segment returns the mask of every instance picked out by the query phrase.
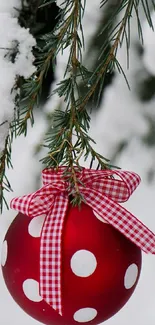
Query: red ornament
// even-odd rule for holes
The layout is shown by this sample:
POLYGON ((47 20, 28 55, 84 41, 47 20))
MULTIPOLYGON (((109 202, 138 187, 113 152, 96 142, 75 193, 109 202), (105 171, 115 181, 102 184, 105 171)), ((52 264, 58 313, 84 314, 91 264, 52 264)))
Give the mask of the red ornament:
POLYGON ((79 180, 79 189, 87 204, 82 203, 81 208, 71 206, 67 191, 68 185, 62 177, 65 168, 61 167, 57 172, 48 168, 43 171, 43 187, 34 193, 13 200, 10 206, 20 211, 20 212, 8 230, 3 245, 3 253, 2 257, 3 273, 6 284, 12 296, 23 309, 34 318, 48 325, 73 325, 78 323, 99 324, 113 315, 125 304, 135 289, 140 274, 141 264, 141 249, 147 253, 155 253, 155 236, 152 232, 127 210, 118 204, 127 200, 140 182, 139 176, 133 172, 107 170, 103 171, 97 171, 85 169, 76 172, 79 180))
POLYGON ((61 316, 43 300, 39 293, 39 280, 40 238, 42 225, 46 216, 39 216, 31 219, 20 212, 11 225, 7 233, 4 241, 3 264, 3 274, 7 287, 15 301, 19 304, 24 311, 39 321, 48 325, 61 324, 65 324, 69 325, 81 323, 85 323, 95 325, 104 321, 113 315, 123 307, 132 294, 136 286, 140 274, 141 266, 141 250, 124 236, 110 225, 106 223, 101 222, 91 208, 83 203, 80 210, 76 207, 69 206, 65 222, 63 233, 62 256, 62 296, 63 316, 61 316), (8 249, 8 253, 6 257, 6 253, 6 246, 8 249))

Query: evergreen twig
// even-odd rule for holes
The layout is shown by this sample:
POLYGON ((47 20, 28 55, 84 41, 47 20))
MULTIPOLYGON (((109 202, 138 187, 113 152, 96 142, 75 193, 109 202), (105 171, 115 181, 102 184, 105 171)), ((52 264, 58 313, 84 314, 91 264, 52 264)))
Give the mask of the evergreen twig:
MULTIPOLYGON (((16 99, 16 115, 14 121, 10 127, 10 134, 7 138, 4 150, 0 159, 0 183, 1 187, 0 198, 1 206, 5 199, 3 193, 4 188, 11 189, 10 185, 5 175, 6 163, 11 166, 11 144, 13 135, 17 136, 23 133, 26 135, 28 120, 33 125, 34 122, 33 113, 34 106, 38 104, 40 95, 42 90, 43 80, 46 75, 51 63, 55 65, 56 56, 59 52, 63 52, 66 47, 70 47, 70 51, 64 75, 64 79, 60 81, 53 93, 56 93, 63 98, 66 105, 64 111, 60 110, 56 110, 53 115, 53 120, 50 131, 47 135, 44 146, 48 148, 48 154, 42 160, 46 167, 51 167, 56 168, 60 165, 66 165, 65 177, 68 179, 68 192, 73 198, 73 204, 81 203, 82 198, 79 189, 80 180, 78 178, 76 171, 80 169, 80 159, 83 155, 86 160, 89 156, 91 161, 90 168, 96 160, 98 169, 112 168, 108 160, 93 149, 94 140, 88 135, 90 119, 86 107, 89 101, 90 97, 94 95, 97 87, 99 84, 99 95, 101 92, 105 74, 109 71, 116 69, 120 72, 124 73, 116 57, 118 48, 126 40, 127 56, 129 58, 130 36, 130 21, 133 11, 135 11, 139 35, 142 40, 142 33, 141 24, 139 16, 139 7, 141 4, 147 20, 151 28, 153 28, 149 6, 147 0, 125 0, 119 1, 110 19, 103 27, 102 32, 106 31, 111 47, 107 51, 107 39, 101 49, 99 63, 94 71, 90 71, 83 65, 82 58, 82 54, 84 43, 84 38, 82 26, 82 19, 85 9, 85 0, 83 7, 82 0, 67 0, 64 2, 65 8, 60 11, 58 22, 53 30, 40 38, 40 42, 34 50, 36 59, 35 61, 36 71, 28 80, 17 80, 17 86, 20 90, 20 95, 16 99), (79 84, 82 79, 84 87, 88 89, 85 95, 81 95, 79 84), (113 22, 121 12, 121 18, 113 28, 113 22)), ((43 8, 51 4, 54 0, 34 0, 30 7, 33 11, 35 17, 38 8, 43 8)), ((101 6, 105 6, 108 0, 101 0, 101 6)), ((33 21, 29 18, 29 25, 33 21)))
POLYGON ((4 195, 4 191, 12 191, 12 189, 9 181, 6 175, 6 164, 8 167, 12 167, 11 158, 11 151, 12 135, 10 131, 5 141, 5 147, 2 153, 1 152, 0 163, 0 209, 1 213, 3 209, 3 204, 5 204, 8 209, 8 205, 4 195))

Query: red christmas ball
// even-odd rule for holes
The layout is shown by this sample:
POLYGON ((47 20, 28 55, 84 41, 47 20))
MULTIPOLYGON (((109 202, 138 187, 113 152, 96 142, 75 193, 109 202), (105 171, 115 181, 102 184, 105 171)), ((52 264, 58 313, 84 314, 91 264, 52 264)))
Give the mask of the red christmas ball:
POLYGON ((95 212, 87 205, 83 203, 80 210, 76 207, 69 206, 66 216, 63 232, 62 247, 62 296, 63 316, 61 316, 43 300, 39 293, 39 280, 40 240, 42 226, 45 219, 45 215, 31 218, 19 213, 11 225, 6 235, 3 243, 2 260, 2 269, 5 282, 10 293, 14 299, 21 307, 27 313, 39 321, 48 325, 74 325, 79 323, 95 325, 105 321, 121 309, 131 296, 135 288, 140 275, 141 265, 141 250, 118 231, 110 225, 100 221, 95 212))

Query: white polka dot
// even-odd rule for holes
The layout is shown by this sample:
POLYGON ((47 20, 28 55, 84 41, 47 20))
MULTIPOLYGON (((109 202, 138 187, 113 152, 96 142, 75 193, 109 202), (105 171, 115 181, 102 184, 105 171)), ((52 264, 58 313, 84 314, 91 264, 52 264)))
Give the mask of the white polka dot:
POLYGON ((1 260, 1 265, 4 266, 5 266, 7 258, 8 252, 8 248, 7 241, 5 240, 2 245, 1 260))
POLYGON ((41 233, 43 225, 46 215, 44 213, 43 215, 35 217, 31 220, 28 227, 28 231, 31 236, 36 238, 41 236, 41 233))
POLYGON ((74 274, 80 277, 87 277, 89 276, 95 271, 97 264, 96 258, 95 258, 94 254, 87 250, 79 250, 72 256, 71 261, 71 268, 74 274))
POLYGON ((126 289, 129 289, 134 286, 135 283, 137 279, 138 273, 138 268, 136 264, 131 264, 127 269, 125 274, 124 281, 124 285, 126 289))
POLYGON ((93 212, 97 219, 98 219, 102 222, 105 223, 109 223, 107 222, 94 210, 93 211, 93 212))
POLYGON ((96 317, 97 313, 96 309, 92 308, 84 308, 80 309, 74 313, 73 317, 75 321, 80 322, 87 322, 92 320, 96 317))
POLYGON ((42 298, 39 293, 39 284, 36 280, 30 279, 28 279, 24 281, 23 286, 23 290, 26 297, 30 300, 34 302, 38 302, 42 301, 42 298))

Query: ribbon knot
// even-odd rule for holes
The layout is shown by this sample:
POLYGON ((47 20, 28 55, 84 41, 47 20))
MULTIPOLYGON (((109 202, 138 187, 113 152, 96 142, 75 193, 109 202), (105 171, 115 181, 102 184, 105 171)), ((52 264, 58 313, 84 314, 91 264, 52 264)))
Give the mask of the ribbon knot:
MULTIPOLYGON (((67 191, 68 184, 64 181, 63 174, 66 167, 60 167, 57 172, 52 169, 45 169, 42 174, 43 176, 43 187, 34 193, 13 199, 11 203, 11 208, 15 209, 30 217, 35 217, 46 213, 46 218, 43 226, 40 244, 40 294, 45 301, 61 315, 62 315, 61 279, 61 248, 62 242, 63 226, 69 202, 67 191)), ((150 253, 155 254, 155 234, 151 231, 133 215, 118 203, 127 201, 140 182, 140 177, 135 173, 127 171, 109 170, 95 170, 82 168, 81 173, 77 170, 79 182, 79 189, 84 198, 85 202, 94 210, 98 213, 101 218, 106 221, 119 231, 146 253, 150 253)))

